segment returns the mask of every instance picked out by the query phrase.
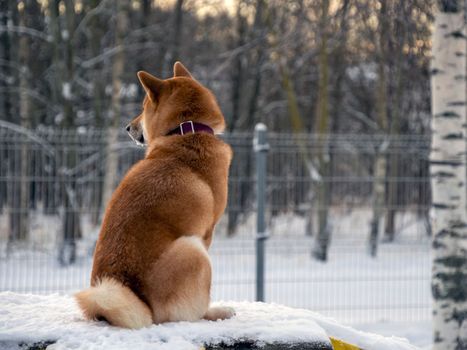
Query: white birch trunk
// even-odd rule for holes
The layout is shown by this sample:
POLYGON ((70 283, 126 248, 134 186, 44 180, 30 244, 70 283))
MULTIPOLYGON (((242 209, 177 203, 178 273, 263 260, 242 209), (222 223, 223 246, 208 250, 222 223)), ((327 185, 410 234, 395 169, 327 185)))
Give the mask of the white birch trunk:
POLYGON ((463 12, 451 13, 437 12, 433 40, 432 85, 432 144, 431 157, 433 233, 433 269, 432 282, 433 304, 434 350, 467 349, 467 220, 466 197, 466 81, 466 31, 463 12))

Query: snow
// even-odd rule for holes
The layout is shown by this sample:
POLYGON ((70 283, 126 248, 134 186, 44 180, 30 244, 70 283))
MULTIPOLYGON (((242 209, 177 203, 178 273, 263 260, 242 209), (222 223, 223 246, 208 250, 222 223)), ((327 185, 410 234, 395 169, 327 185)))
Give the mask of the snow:
POLYGON ((213 322, 208 321, 168 323, 137 330, 128 330, 112 327, 104 322, 90 322, 84 320, 73 298, 69 296, 56 294, 43 296, 8 292, 1 292, 0 297, 0 345, 9 346, 13 343, 26 342, 31 343, 50 340, 57 341, 50 349, 92 349, 101 348, 124 349, 197 349, 203 344, 214 344, 223 343, 230 344, 236 340, 254 340, 259 344, 278 342, 328 342, 328 335, 350 342, 367 350, 417 350, 404 339, 393 337, 385 337, 356 330, 339 324, 333 320, 304 309, 295 309, 275 304, 244 302, 219 302, 215 304, 233 307, 236 311, 236 316, 229 320, 213 322))
MULTIPOLYGON (((283 213, 270 220, 270 238, 266 241, 265 288, 266 301, 315 311, 358 329, 386 335, 395 335, 408 338, 412 344, 428 349, 432 338, 430 322, 431 317, 430 264, 430 239, 426 236, 424 222, 413 212, 398 213, 396 220, 398 234, 394 243, 381 245, 376 259, 369 257, 366 250, 367 225, 371 217, 371 210, 353 207, 349 209, 344 206, 332 209, 330 215, 333 227, 333 239, 327 264, 309 258, 314 237, 304 236, 306 222, 303 217, 292 213, 283 213)), ((82 215, 83 238, 77 242, 77 263, 66 267, 60 266, 57 261, 61 222, 59 216, 47 216, 33 210, 30 214, 31 234, 27 246, 16 249, 8 253, 6 249, 8 221, 6 214, 0 216, 0 291, 47 294, 53 293, 70 294, 88 286, 92 262, 92 249, 100 229, 93 225, 88 215, 82 215)), ((251 215, 243 219, 236 236, 228 238, 224 235, 226 224, 225 217, 218 226, 210 253, 213 269, 213 279, 212 294, 213 300, 253 301, 255 296, 255 216, 251 215)))
POLYGON ((256 123, 255 130, 256 131, 267 131, 267 128, 265 124, 263 123, 258 123, 257 125, 256 123))
MULTIPOLYGON (((266 243, 265 285, 266 301, 314 310, 348 324, 358 324, 385 321, 424 321, 430 319, 431 296, 430 291, 430 266, 429 243, 423 246, 396 244, 382 245, 378 259, 373 259, 366 254, 366 248, 350 242, 346 244, 333 244, 330 251, 330 259, 326 264, 310 259, 309 254, 313 240, 305 238, 291 240, 272 236, 266 243)), ((49 293, 54 292, 71 293, 88 286, 92 263, 91 251, 82 240, 78 247, 79 260, 71 266, 61 267, 58 263, 55 253, 16 251, 0 259, 0 282, 1 290, 20 292, 49 293)), ((215 300, 254 300, 255 292, 255 239, 227 239, 221 238, 214 241, 210 254, 213 268, 213 282, 212 295, 215 300)))
POLYGON ((66 100, 70 100, 72 97, 71 90, 71 86, 70 82, 64 82, 62 86, 62 95, 66 100))
POLYGON ((66 41, 66 39, 67 41, 69 37, 69 33, 68 30, 62 30, 61 33, 62 39, 66 41))
POLYGON ((353 325, 354 328, 367 332, 375 333, 386 336, 391 336, 396 334, 400 337, 406 338, 413 344, 425 350, 432 350, 432 340, 433 334, 431 321, 405 322, 398 322, 382 321, 372 323, 353 325))

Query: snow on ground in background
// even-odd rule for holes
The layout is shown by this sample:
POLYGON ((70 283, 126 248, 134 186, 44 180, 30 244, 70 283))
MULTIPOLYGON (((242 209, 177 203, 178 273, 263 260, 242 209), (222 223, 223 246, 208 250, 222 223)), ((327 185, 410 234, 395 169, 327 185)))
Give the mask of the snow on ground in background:
MULTIPOLYGON (((331 246, 329 261, 325 264, 310 258, 312 240, 306 237, 290 240, 275 236, 266 242, 265 285, 266 301, 310 309, 335 318, 344 323, 364 323, 382 321, 413 321, 428 320, 431 314, 430 275, 430 264, 429 245, 399 244, 386 244, 381 246, 378 258, 374 259, 367 255, 365 245, 350 243, 346 244, 337 243, 331 246)), ((36 252, 18 252, 13 253, 6 259, 0 259, 0 291, 27 292, 46 294, 55 292, 72 293, 89 285, 92 262, 91 256, 81 257, 73 266, 61 267, 57 262, 56 255, 36 252)), ((210 254, 213 268, 213 281, 212 294, 213 300, 255 300, 255 243, 253 239, 228 239, 222 238, 214 241, 210 254)))
MULTIPOLYGON (((266 301, 279 303, 294 307, 306 308, 334 318, 345 324, 381 324, 383 329, 386 322, 403 322, 417 326, 431 317, 430 266, 429 245, 420 245, 395 243, 381 245, 378 258, 374 259, 367 256, 365 245, 351 243, 345 244, 337 242, 331 246, 329 262, 321 263, 310 258, 312 239, 306 237, 290 239, 274 236, 266 242, 266 278, 265 291, 266 301)), ((8 259, 0 259, 0 290, 46 294, 55 292, 70 293, 88 286, 92 263, 91 256, 80 257, 77 263, 68 267, 61 267, 57 262, 56 255, 27 251, 13 253, 8 259)), ((255 300, 255 243, 253 239, 238 238, 228 239, 217 237, 210 252, 213 268, 212 300, 255 300)), ((432 339, 430 334, 425 338, 410 338, 405 325, 397 327, 398 323, 394 323, 390 335, 405 336, 418 346, 423 346, 432 339)))
MULTIPOLYGON (((371 210, 367 208, 347 208, 343 206, 332 210, 333 235, 327 264, 309 258, 314 237, 304 236, 306 221, 304 217, 289 213, 281 214, 271 220, 270 225, 271 238, 266 241, 266 301, 310 309, 334 318, 344 323, 380 327, 382 332, 387 323, 391 333, 382 333, 407 337, 420 347, 431 341, 431 327, 422 327, 431 318, 430 263, 430 246, 423 220, 413 211, 398 213, 396 217, 396 226, 399 232, 393 244, 380 244, 377 259, 368 257, 366 245, 368 226, 371 216, 371 210), (411 325, 415 334, 428 334, 425 339, 414 337, 405 325, 411 325)), ((69 294, 88 285, 92 262, 91 254, 99 228, 92 225, 88 215, 82 215, 83 239, 78 241, 78 260, 73 266, 63 267, 57 263, 58 239, 61 223, 57 216, 46 216, 31 211, 32 228, 31 241, 27 249, 18 249, 6 256, 8 215, 0 215, 0 291, 30 292, 46 294, 57 292, 69 294)), ((213 267, 212 300, 254 300, 255 292, 255 216, 251 216, 239 226, 238 234, 231 238, 223 236, 225 221, 219 225, 210 253, 213 267)))
POLYGON ((365 324, 352 325, 353 328, 367 332, 379 334, 385 336, 391 336, 396 334, 400 337, 408 339, 410 343, 419 347, 425 350, 432 350, 432 340, 433 336, 432 331, 432 326, 430 321, 420 321, 418 322, 380 322, 365 324))
MULTIPOLYGON (((331 226, 333 239, 347 238, 367 240, 369 226, 373 215, 371 207, 344 206, 333 206, 329 212, 329 221, 331 226)), ((62 224, 60 215, 43 215, 40 210, 29 211, 30 221, 29 246, 42 251, 56 249, 60 239, 60 232, 62 224)), ((418 215, 416 210, 407 210, 403 212, 397 212, 395 217, 396 235, 396 240, 400 242, 410 240, 423 242, 427 240, 425 221, 418 215)), ((308 219, 303 215, 299 215, 293 212, 280 213, 269 220, 268 227, 269 233, 273 236, 304 237, 308 219)), ((82 214, 81 221, 83 237, 81 241, 88 246, 94 244, 99 231, 99 226, 93 225, 89 214, 82 214)), ((251 211, 251 215, 246 216, 242 215, 237 228, 235 237, 253 237, 256 230, 256 213, 251 211)), ((8 240, 8 234, 9 216, 5 213, 0 216, 0 256, 6 250, 4 245, 8 240)), ((228 215, 224 215, 216 228, 216 236, 226 236, 228 215)), ((384 217, 380 225, 381 231, 379 236, 383 238, 384 217)), ((318 223, 315 218, 314 224, 318 223)))
MULTIPOLYGON (((43 252, 51 252, 56 251, 61 241, 60 233, 62 228, 62 224, 60 216, 56 215, 43 215, 40 210, 33 210, 29 212, 30 224, 27 245, 28 249, 43 252)), ((82 215, 81 220, 81 228, 84 236, 78 241, 77 248, 77 255, 88 255, 90 249, 92 249, 97 239, 100 228, 93 224, 89 215, 82 215)), ((9 228, 9 216, 5 213, 0 216, 0 258, 7 256, 7 248, 9 228)))
POLYGON ((385 337, 356 330, 339 324, 335 321, 304 309, 292 309, 284 306, 273 304, 241 302, 223 302, 217 304, 233 307, 236 311, 236 316, 229 320, 214 322, 208 321, 169 323, 138 330, 126 330, 108 326, 105 322, 88 322, 83 319, 72 297, 55 295, 44 296, 17 294, 3 291, 0 295, 0 343, 7 344, 13 342, 33 342, 49 340, 58 340, 50 349, 87 349, 94 348, 133 349, 195 349, 204 343, 213 344, 222 342, 231 343, 235 340, 255 340, 260 343, 285 342, 328 342, 327 335, 342 339, 369 350, 413 350, 417 348, 404 339, 393 337, 385 337))
MULTIPOLYGON (((328 218, 333 240, 337 240, 344 238, 360 239, 366 241, 368 238, 368 233, 373 214, 372 208, 364 206, 341 205, 331 207, 328 218)), ((430 239, 427 232, 426 220, 414 209, 396 212, 395 221, 396 241, 401 242, 424 242, 430 239)), ((279 213, 268 221, 268 232, 273 236, 302 237, 306 234, 307 220, 307 216, 298 214, 293 212, 279 213)), ((253 210, 249 216, 241 215, 236 231, 236 236, 251 237, 255 235, 256 229, 256 214, 253 210)), ((217 235, 225 236, 227 229, 227 217, 225 214, 216 228, 217 235)), ((380 223, 380 229, 379 236, 382 240, 384 236, 385 217, 383 216, 380 223)), ((313 222, 314 226, 318 225, 317 214, 316 210, 313 217, 313 222)), ((317 227, 314 227, 313 232, 317 232, 317 227)))

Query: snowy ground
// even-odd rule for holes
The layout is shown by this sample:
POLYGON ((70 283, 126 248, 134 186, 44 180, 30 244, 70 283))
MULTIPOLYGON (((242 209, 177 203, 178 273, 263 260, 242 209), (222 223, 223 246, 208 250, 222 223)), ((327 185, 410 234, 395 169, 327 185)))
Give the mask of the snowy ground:
MULTIPOLYGON (((363 330, 388 335, 395 335, 408 338, 413 344, 423 348, 429 348, 431 341, 431 328, 429 322, 431 315, 429 240, 424 233, 423 223, 412 213, 400 214, 397 219, 399 232, 396 243, 380 245, 378 257, 374 259, 367 256, 365 230, 369 214, 368 210, 353 211, 335 211, 333 222, 334 234, 328 262, 324 264, 309 258, 313 240, 303 234, 305 224, 303 218, 291 215, 284 215, 271 221, 271 237, 266 243, 266 301, 312 310, 363 330)), ((1 246, 6 241, 0 237, 0 291, 27 292, 46 294, 54 293, 69 294, 88 285, 91 266, 91 247, 98 232, 85 219, 83 229, 86 234, 78 246, 79 259, 75 265, 68 267, 60 267, 57 262, 57 232, 61 226, 52 218, 33 219, 34 235, 28 248, 17 250, 7 256, 1 246)), ((230 239, 218 234, 210 251, 214 271, 212 295, 213 300, 253 301, 255 296, 255 263, 254 218, 248 218, 241 227, 238 235, 230 239)), ((218 231, 222 232, 223 222, 218 231)))
POLYGON ((0 347, 10 348, 15 344, 22 342, 57 341, 50 349, 159 349, 197 349, 204 344, 232 343, 236 340, 253 340, 260 344, 277 342, 286 343, 328 343, 328 337, 332 336, 354 344, 368 350, 413 350, 418 349, 409 344, 406 340, 394 337, 385 337, 354 330, 348 327, 342 326, 333 320, 303 309, 293 309, 280 305, 260 303, 236 302, 220 303, 236 309, 236 314, 232 319, 215 322, 207 321, 170 323, 161 325, 156 325, 136 331, 119 329, 102 322, 88 322, 83 319, 73 299, 68 296, 51 295, 47 296, 28 295, 4 292, 0 296, 0 347))
POLYGON ((408 322, 396 322, 384 321, 365 324, 360 324, 352 325, 353 328, 366 332, 374 333, 385 336, 391 336, 396 335, 399 337, 405 338, 409 340, 411 344, 415 345, 420 348, 426 350, 432 350, 432 328, 431 321, 408 322))

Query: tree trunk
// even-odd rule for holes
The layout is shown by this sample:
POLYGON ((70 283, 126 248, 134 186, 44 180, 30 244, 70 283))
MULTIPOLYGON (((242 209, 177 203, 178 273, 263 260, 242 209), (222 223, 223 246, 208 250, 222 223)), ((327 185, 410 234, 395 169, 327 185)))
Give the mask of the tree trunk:
MULTIPOLYGON (((94 68, 95 70, 92 81, 93 101, 93 106, 95 125, 98 129, 103 129, 106 125, 104 117, 103 108, 105 95, 104 92, 104 83, 101 74, 97 73, 102 69, 102 64, 97 64, 94 68)), ((90 40, 90 49, 92 57, 96 57, 101 53, 102 25, 99 14, 95 14, 89 21, 90 40)), ((103 172, 100 168, 96 170, 97 172, 97 180, 94 184, 94 188, 92 192, 92 206, 91 221, 95 226, 99 223, 102 205, 103 185, 99 179, 103 176, 103 172)), ((90 10, 96 9, 99 4, 99 0, 89 0, 89 4, 90 10)))
MULTIPOLYGON (((93 76, 92 84, 93 100, 93 106, 95 125, 97 128, 101 128, 105 127, 105 123, 102 111, 102 107, 104 102, 104 85, 101 74, 99 74, 103 64, 97 63, 94 68, 95 72, 93 76)), ((101 52, 101 42, 103 33, 102 29, 102 25, 99 14, 94 14, 89 21, 90 41, 90 49, 92 57, 97 57, 101 52)), ((99 0, 90 0, 89 3, 91 11, 96 9, 99 4, 99 0)))
MULTIPOLYGON (((30 72, 28 68, 30 58, 30 41, 26 35, 21 35, 19 42, 19 58, 21 66, 24 68, 20 74, 20 104, 19 102, 20 120, 21 126, 27 129, 31 128, 31 101, 29 95, 29 89, 31 89, 30 72)), ((30 160, 27 142, 21 142, 20 169, 20 175, 19 179, 20 183, 20 210, 19 214, 20 220, 20 239, 26 239, 29 228, 29 201, 30 193, 29 168, 29 162, 30 160)), ((26 14, 24 9, 21 16, 22 19, 20 23, 26 26, 26 21, 24 17, 26 14)))
MULTIPOLYGON (((373 213, 372 219, 370 223, 369 248, 370 255, 375 257, 377 253, 377 247, 379 238, 380 224, 382 218, 384 214, 386 170, 387 170, 386 149, 385 140, 377 147, 374 166, 373 177, 372 203, 373 213)), ((387 89, 386 66, 386 59, 389 29, 388 27, 387 8, 387 4, 385 0, 380 0, 381 9, 378 15, 379 23, 379 35, 380 43, 378 59, 377 115, 378 119, 378 124, 382 133, 387 131, 388 118, 387 113, 387 89)))
MULTIPOLYGON (((236 121, 240 118, 242 101, 242 92, 244 85, 244 55, 240 53, 235 56, 231 78, 232 90, 231 94, 232 110, 229 120, 227 122, 227 129, 231 132, 235 130, 236 121)), ((227 208, 228 214, 227 235, 232 236, 236 230, 241 212, 239 205, 242 201, 240 197, 242 184, 235 184, 234 188, 232 181, 229 189, 228 204, 227 208)), ((236 47, 242 47, 246 41, 246 34, 247 22, 241 12, 241 8, 242 0, 237 3, 237 38, 233 46, 236 47)), ((250 153, 248 152, 245 158, 245 152, 236 152, 235 155, 236 162, 232 164, 232 167, 242 167, 243 164, 249 164, 250 153)), ((243 174, 249 174, 249 169, 243 169, 243 174)), ((246 176, 239 176, 244 179, 246 176)), ((244 182, 249 180, 245 179, 244 182)))
MULTIPOLYGON (((405 81, 403 69, 404 53, 404 47, 406 43, 407 29, 405 25, 399 24, 395 37, 397 42, 396 45, 397 51, 387 56, 395 56, 395 95, 392 105, 391 122, 389 132, 391 139, 400 134, 400 124, 402 109, 405 81)), ((399 165, 399 156, 398 151, 393 151, 388 153, 388 168, 389 176, 387 186, 387 206, 384 235, 385 242, 393 242, 395 238, 396 216, 398 205, 400 205, 398 196, 400 184, 397 182, 399 165)), ((401 1, 398 8, 403 10, 401 14, 407 14, 407 4, 401 1)))
MULTIPOLYGON (((262 39, 257 47, 256 56, 250 64, 254 68, 252 76, 252 82, 253 82, 251 90, 247 113, 247 125, 254 125, 258 121, 256 115, 261 89, 262 66, 264 62, 265 47, 262 43, 266 41, 262 39)), ((267 9, 267 3, 263 0, 256 0, 256 8, 255 19, 253 27, 253 37, 258 39, 265 36, 267 9)))
MULTIPOLYGON (((244 84, 244 55, 241 53, 237 53, 233 60, 233 67, 231 77, 231 91, 232 111, 228 122, 227 123, 228 130, 231 132, 235 130, 235 124, 241 113, 242 97, 242 91, 244 84)), ((233 46, 236 48, 244 46, 246 42, 247 19, 243 15, 241 9, 242 1, 239 1, 237 5, 236 21, 237 29, 237 37, 233 46)))
MULTIPOLYGON (((15 175, 15 183, 12 187, 13 203, 10 215, 10 229, 9 244, 14 242, 26 240, 29 228, 29 209, 30 183, 28 180, 29 156, 27 140, 20 144, 20 148, 19 152, 15 152, 14 167, 15 175)), ((30 39, 26 34, 19 37, 18 49, 19 63, 22 69, 19 73, 19 86, 20 90, 19 97, 19 109, 20 125, 25 128, 30 128, 31 104, 29 94, 31 87, 28 67, 30 58, 30 39)), ((19 11, 20 26, 28 26, 27 20, 27 12, 25 7, 29 4, 25 4, 19 11)))
MULTIPOLYGON (((48 4, 49 20, 48 26, 49 30, 48 34, 52 39, 50 45, 52 53, 51 58, 51 74, 53 78, 50 84, 50 103, 58 109, 61 107, 61 95, 60 91, 62 84, 62 73, 63 69, 62 65, 62 61, 60 53, 61 39, 59 21, 59 0, 50 0, 48 4)), ((58 206, 62 204, 59 198, 60 188, 62 184, 60 182, 56 183, 52 181, 47 181, 44 185, 44 190, 47 194, 44 201, 44 211, 48 214, 57 214, 58 206)), ((56 115, 51 113, 51 114, 46 120, 46 124, 50 124, 55 125, 56 121, 56 115)), ((51 178, 58 176, 56 166, 52 166, 50 176, 51 178)), ((56 162, 57 158, 52 161, 56 162)))
MULTIPOLYGON (((4 30, 0 35, 0 40, 1 44, 0 49, 1 58, 6 62, 0 65, 2 79, 0 79, 0 87, 2 90, 2 102, 0 106, 0 114, 4 120, 12 122, 11 107, 11 101, 9 92, 6 90, 9 86, 8 82, 12 74, 10 65, 12 60, 11 57, 11 42, 9 30, 4 30)), ((8 22, 11 21, 11 6, 15 5, 9 1, 0 1, 0 24, 7 29, 8 26, 8 22)))
MULTIPOLYGON (((331 103, 331 123, 330 128, 332 136, 340 133, 340 129, 342 108, 345 93, 343 89, 347 67, 347 45, 349 25, 348 26, 349 18, 348 14, 350 6, 350 0, 344 0, 341 9, 341 18, 339 28, 340 34, 338 38, 339 43, 332 56, 331 66, 333 67, 334 83, 332 88, 331 103)), ((329 177, 333 179, 333 173, 336 163, 338 160, 336 156, 336 137, 332 137, 329 141, 329 177)), ((329 205, 332 205, 334 183, 330 180, 329 185, 329 205)))
MULTIPOLYGON (((60 105, 61 95, 60 91, 61 85, 62 71, 63 71, 61 55, 60 54, 60 47, 62 41, 60 31, 59 5, 60 1, 58 0, 50 0, 48 4, 49 16, 49 24, 48 26, 50 31, 49 35, 51 36, 52 40, 51 47, 52 55, 51 60, 52 66, 52 70, 54 78, 51 84, 51 101, 54 105, 58 106, 60 105)), ((50 122, 55 123, 55 116, 54 114, 50 122)))
MULTIPOLYGON (((249 66, 255 67, 250 77, 251 83, 250 89, 248 89, 249 95, 245 117, 238 116, 234 117, 234 129, 244 130, 254 124, 257 119, 256 115, 261 86, 261 70, 263 62, 264 48, 261 43, 255 51, 256 56, 251 58, 249 66)), ((239 185, 238 203, 240 211, 238 211, 229 218, 228 229, 228 234, 232 236, 238 223, 239 214, 246 213, 252 193, 251 189, 252 187, 250 181, 246 180, 239 185)), ((265 26, 265 18, 267 10, 267 4, 262 0, 256 0, 256 6, 255 19, 253 25, 252 34, 253 38, 258 38, 264 34, 265 26)), ((244 178, 248 179, 252 174, 252 160, 249 154, 244 160, 239 160, 242 164, 244 178)), ((241 100, 247 99, 242 99, 241 95, 237 97, 241 100)))
MULTIPOLYGON (((105 170, 103 188, 103 196, 102 203, 106 206, 110 199, 116 184, 117 179, 118 157, 118 153, 111 148, 117 144, 122 110, 122 85, 125 60, 125 55, 123 49, 114 56, 112 67, 112 91, 110 117, 110 126, 108 129, 107 136, 105 170)), ((127 32, 128 20, 128 5, 126 0, 118 0, 116 5, 117 7, 117 17, 115 37, 115 46, 119 47, 124 45, 124 39, 127 32)))
POLYGON ((329 72, 327 38, 327 27, 329 7, 329 0, 323 0, 321 8, 320 28, 322 29, 321 36, 321 41, 319 51, 319 70, 318 93, 316 125, 316 130, 318 134, 318 153, 317 162, 319 169, 320 177, 320 181, 316 183, 317 190, 316 205, 318 212, 318 231, 316 236, 312 254, 317 260, 323 261, 327 261, 328 250, 331 234, 328 219, 329 206, 330 202, 329 191, 329 173, 330 169, 329 140, 328 136, 329 130, 329 97, 328 99, 329 72))
MULTIPOLYGON (((0 90, 2 103, 0 105, 0 115, 2 115, 5 120, 11 122, 12 117, 11 112, 10 94, 8 92, 9 85, 8 81, 11 76, 10 61, 11 63, 10 34, 6 29, 0 35, 0 56, 4 63, 0 65, 0 75, 4 78, 0 80, 0 90)), ((5 29, 11 16, 10 3, 9 1, 0 1, 0 23, 5 29)), ((6 181, 0 181, 0 214, 2 213, 3 209, 7 204, 8 194, 8 187, 6 181)), ((0 176, 5 177, 7 174, 8 165, 9 161, 8 157, 9 155, 7 150, 2 150, 2 156, 3 161, 0 165, 0 176)))
MULTIPOLYGON (((64 212, 62 226, 62 241, 59 253, 59 262, 63 265, 74 264, 76 257, 76 240, 81 238, 80 215, 78 203, 78 198, 76 190, 76 175, 73 170, 77 165, 77 152, 76 145, 72 145, 64 154, 65 169, 62 175, 64 199, 64 212)), ((61 37, 64 48, 64 58, 63 75, 64 79, 62 85, 61 95, 63 106, 64 117, 62 125, 64 128, 69 130, 74 127, 75 116, 73 96, 74 76, 74 53, 72 41, 75 27, 75 17, 74 4, 72 0, 65 0, 65 26, 61 32, 61 37)))
POLYGON ((370 225, 369 252, 372 257, 376 257, 377 253, 380 222, 383 215, 384 205, 385 184, 386 164, 386 157, 382 151, 378 150, 375 159, 373 174, 373 197, 372 199, 373 215, 370 225))
MULTIPOLYGON (((304 131, 304 127, 303 118, 300 112, 296 93, 289 74, 287 67, 280 65, 280 71, 283 88, 286 94, 288 110, 288 115, 293 132, 298 134, 304 131)), ((311 159, 310 153, 305 142, 301 138, 297 138, 296 141, 299 148, 300 158, 308 171, 308 175, 311 183, 319 179, 319 175, 315 170, 315 168, 311 159)), ((310 186, 308 193, 308 199, 310 206, 306 220, 305 227, 305 235, 309 236, 313 236, 314 216, 315 212, 310 204, 313 203, 315 194, 313 186, 310 186)))
POLYGON ((184 0, 176 0, 176 2, 173 10, 174 12, 174 17, 172 31, 173 35, 170 41, 170 47, 168 51, 164 61, 164 65, 163 74, 170 74, 172 66, 176 60, 180 60, 180 50, 181 42, 183 31, 183 10, 184 0))
POLYGON ((433 40, 432 85, 432 147, 430 157, 430 169, 432 178, 433 246, 433 267, 432 282, 434 343, 433 350, 458 350, 467 348, 467 251, 466 150, 467 124, 466 95, 467 91, 466 76, 466 35, 467 35, 463 3, 454 1, 440 1, 441 11, 436 13, 433 40))

